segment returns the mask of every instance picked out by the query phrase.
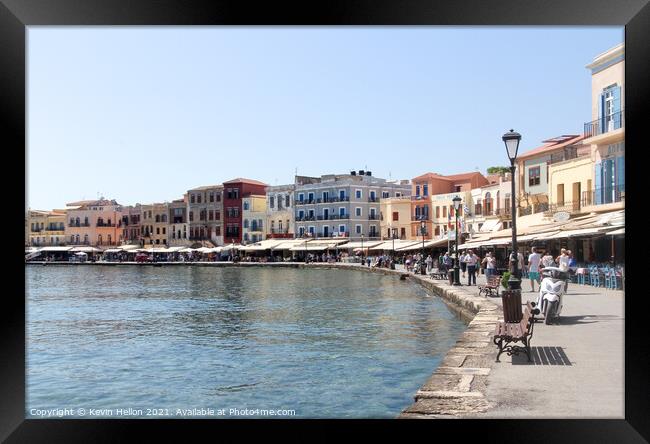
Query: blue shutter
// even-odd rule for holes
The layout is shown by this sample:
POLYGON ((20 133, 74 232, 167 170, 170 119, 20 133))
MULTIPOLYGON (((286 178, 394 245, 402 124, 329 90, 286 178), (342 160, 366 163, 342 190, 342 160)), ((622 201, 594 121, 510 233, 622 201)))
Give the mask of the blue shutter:
POLYGON ((595 195, 595 204, 598 205, 602 204, 602 165, 600 162, 595 164, 595 171, 594 175, 595 179, 595 189, 594 187, 595 195))
POLYGON ((620 156, 616 158, 616 177, 617 179, 616 183, 618 192, 624 192, 625 188, 624 186, 625 182, 624 170, 625 170, 624 164, 625 164, 625 156, 620 156))
POLYGON ((603 199, 603 203, 612 203, 613 201, 612 197, 614 181, 613 180, 613 159, 608 159, 603 162, 603 199))
POLYGON ((605 132, 606 131, 606 127, 605 122, 606 124, 605 109, 605 92, 604 92, 600 94, 599 107, 599 129, 596 133, 595 135, 601 134, 605 132))
POLYGON ((613 107, 614 117, 613 115, 614 123, 614 129, 618 129, 621 128, 621 88, 622 87, 618 86, 613 88, 613 107))

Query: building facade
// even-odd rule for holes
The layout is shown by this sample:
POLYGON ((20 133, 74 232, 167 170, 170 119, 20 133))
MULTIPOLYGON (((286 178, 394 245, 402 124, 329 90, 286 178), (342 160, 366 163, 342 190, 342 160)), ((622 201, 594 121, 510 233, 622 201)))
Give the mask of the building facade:
POLYGON ((270 186, 266 188, 266 223, 265 232, 267 238, 294 238, 295 229, 293 201, 293 195, 296 185, 291 183, 290 185, 270 186))
POLYGON ((85 201, 75 202, 67 204, 66 213, 67 224, 65 228, 65 235, 67 243, 75 245, 106 246, 110 246, 119 245, 119 240, 123 230, 117 226, 122 217, 122 206, 114 200, 102 199, 92 201, 85 201))
POLYGON ((187 217, 190 241, 197 242, 209 241, 216 246, 224 245, 224 198, 222 185, 213 185, 195 188, 187 191, 188 204, 187 217))
POLYGON ((385 199, 410 195, 410 186, 408 181, 390 181, 373 177, 369 171, 360 170, 358 173, 354 171, 349 174, 320 176, 319 181, 297 185, 294 194, 296 237, 347 237, 360 240, 363 234, 364 238, 381 239, 380 202, 385 199))
POLYGON ((254 195, 252 194, 242 198, 242 244, 253 243, 266 239, 266 214, 267 204, 265 195, 254 195))
POLYGON ((405 196, 388 198, 380 200, 380 229, 382 239, 391 239, 412 240, 411 227, 411 199, 409 194, 405 196))
POLYGON ((121 244, 139 245, 143 245, 142 241, 141 224, 141 217, 142 209, 140 203, 132 206, 123 207, 122 212, 122 216, 120 221, 121 235, 121 244))
POLYGON ((446 235, 449 230, 454 228, 455 220, 451 218, 454 214, 452 199, 457 195, 463 199, 462 205, 472 205, 471 190, 488 184, 488 180, 479 172, 466 173, 446 176, 434 173, 427 173, 412 179, 411 210, 411 237, 418 238, 423 236, 422 227, 424 223, 424 238, 429 239, 446 235))
POLYGON ((586 68, 591 70, 592 78, 592 120, 584 124, 584 137, 583 144, 589 148, 593 164, 593 188, 583 191, 583 199, 589 208, 585 210, 598 211, 624 209, 625 185, 625 123, 624 114, 625 106, 624 45, 621 44, 597 56, 586 68))
POLYGON ((41 211, 37 210, 30 210, 28 213, 27 228, 28 226, 28 243, 32 246, 49 246, 66 245, 65 230, 66 210, 41 211))
POLYGON ((145 245, 160 245, 167 246, 167 238, 168 218, 169 210, 168 203, 154 203, 141 206, 142 212, 142 237, 145 245))
POLYGON ((181 199, 175 200, 168 204, 169 213, 168 217, 167 244, 170 246, 188 246, 191 242, 189 238, 189 226, 187 218, 188 206, 187 194, 181 199))
POLYGON ((223 183, 223 204, 224 212, 223 221, 225 230, 223 242, 227 244, 232 243, 241 243, 243 238, 243 198, 248 197, 252 195, 265 196, 267 184, 254 180, 242 178, 238 178, 223 183))

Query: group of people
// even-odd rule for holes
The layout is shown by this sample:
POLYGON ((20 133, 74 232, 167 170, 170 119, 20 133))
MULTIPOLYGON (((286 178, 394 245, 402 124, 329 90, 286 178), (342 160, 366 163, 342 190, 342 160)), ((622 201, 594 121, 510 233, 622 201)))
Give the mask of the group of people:
POLYGON ((538 253, 536 247, 532 247, 532 251, 528 258, 527 271, 533 293, 535 290, 534 282, 537 282, 540 286, 541 278, 541 272, 544 268, 551 267, 558 267, 560 270, 560 278, 566 280, 565 289, 565 293, 568 289, 568 282, 571 274, 576 272, 577 266, 577 262, 570 250, 562 248, 559 256, 554 257, 549 250, 543 257, 538 253))

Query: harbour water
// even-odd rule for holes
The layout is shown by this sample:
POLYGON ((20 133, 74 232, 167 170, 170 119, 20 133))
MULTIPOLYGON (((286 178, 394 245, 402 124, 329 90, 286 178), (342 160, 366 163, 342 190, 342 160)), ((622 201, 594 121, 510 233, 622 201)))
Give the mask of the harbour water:
POLYGON ((393 418, 412 402, 414 393, 426 381, 466 326, 441 300, 426 293, 419 285, 385 275, 333 269, 251 268, 95 266, 91 267, 26 267, 27 339, 27 418, 54 416, 77 417, 264 417, 287 416, 313 418, 393 418))

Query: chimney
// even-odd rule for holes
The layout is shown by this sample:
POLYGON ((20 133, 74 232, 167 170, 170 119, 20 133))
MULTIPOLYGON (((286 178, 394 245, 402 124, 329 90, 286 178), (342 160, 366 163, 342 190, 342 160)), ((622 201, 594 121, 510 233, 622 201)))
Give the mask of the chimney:
POLYGON ((371 176, 371 171, 366 171, 366 176, 371 176))
POLYGON ((365 174, 364 170, 359 170, 358 174, 361 176, 364 176, 365 174))
POLYGON ((356 176, 356 171, 352 171, 349 173, 353 176, 356 176))

